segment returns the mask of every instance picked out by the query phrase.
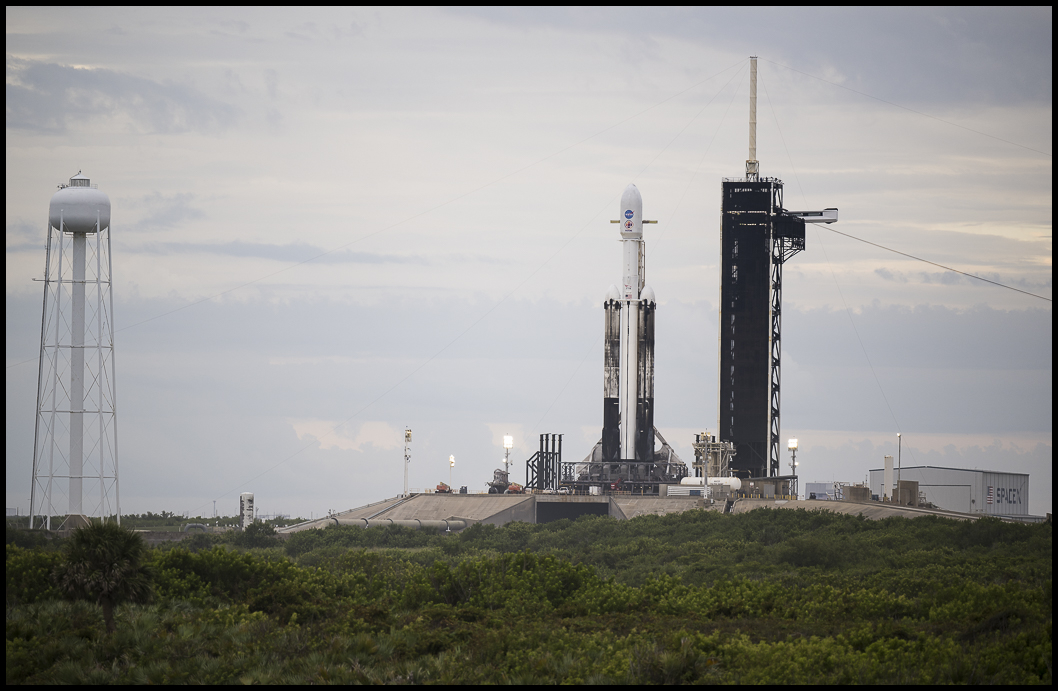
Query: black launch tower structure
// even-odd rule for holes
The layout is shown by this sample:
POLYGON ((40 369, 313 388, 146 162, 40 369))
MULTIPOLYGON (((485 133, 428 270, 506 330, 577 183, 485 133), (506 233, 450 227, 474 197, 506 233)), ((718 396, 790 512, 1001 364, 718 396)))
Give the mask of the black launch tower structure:
MULTIPOLYGON (((779 478, 780 431, 782 278, 782 265, 805 247, 805 224, 837 222, 838 210, 830 207, 821 211, 786 211, 783 202, 783 182, 777 178, 760 178, 756 149, 756 100, 757 58, 750 57, 749 155, 744 179, 726 179, 722 181, 718 426, 720 440, 734 443, 735 455, 729 466, 739 478, 779 478)), ((789 476, 796 482, 796 472, 789 476)))
POLYGON ((783 209, 783 182, 775 178, 725 179, 722 183, 720 340, 719 438, 735 443, 736 455, 730 465, 740 478, 779 476, 782 266, 792 256, 805 249, 805 220, 783 209))

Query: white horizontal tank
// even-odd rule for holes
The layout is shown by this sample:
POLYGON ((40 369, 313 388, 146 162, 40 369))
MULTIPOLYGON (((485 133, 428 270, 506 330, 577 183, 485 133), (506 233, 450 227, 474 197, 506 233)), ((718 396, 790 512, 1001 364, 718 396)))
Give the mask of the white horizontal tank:
POLYGON ((69 185, 61 187, 51 198, 49 213, 49 222, 52 227, 66 232, 87 234, 96 232, 97 228, 101 230, 109 227, 111 216, 111 204, 108 196, 92 186, 89 178, 79 173, 70 178, 69 185))
POLYGON ((740 491, 742 484, 740 479, 736 477, 714 477, 709 479, 709 485, 723 485, 728 487, 732 491, 740 491))
MULTIPOLYGON (((720 485, 728 487, 732 491, 737 491, 741 489, 741 480, 736 477, 713 477, 708 479, 708 485, 720 485)), ((704 486, 706 478, 700 477, 685 477, 680 480, 680 485, 685 486, 704 486)))

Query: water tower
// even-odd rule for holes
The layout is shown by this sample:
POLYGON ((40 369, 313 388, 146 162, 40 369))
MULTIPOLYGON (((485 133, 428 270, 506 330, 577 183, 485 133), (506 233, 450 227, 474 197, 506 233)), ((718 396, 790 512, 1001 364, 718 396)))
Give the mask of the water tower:
POLYGON ((110 225, 111 207, 109 198, 79 172, 54 194, 50 203, 45 269, 42 325, 31 489, 30 528, 43 516, 42 526, 51 529, 51 517, 66 514, 62 527, 77 527, 89 517, 120 517, 114 359, 112 275, 110 225))

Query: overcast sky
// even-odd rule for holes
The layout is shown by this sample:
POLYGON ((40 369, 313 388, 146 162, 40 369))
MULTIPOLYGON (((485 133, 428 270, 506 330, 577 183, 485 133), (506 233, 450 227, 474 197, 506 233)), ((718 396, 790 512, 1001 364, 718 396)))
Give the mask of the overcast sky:
MULTIPOLYGON (((1052 13, 1051 9, 580 9, 122 9, 9 7, 6 11, 6 110, 7 506, 28 511, 42 283, 48 202, 57 185, 81 169, 112 199, 122 512, 236 513, 239 492, 253 491, 261 512, 306 515, 364 505, 403 490, 403 427, 413 428, 411 487, 424 488, 449 479, 448 456, 455 455, 454 485, 482 491, 503 454, 502 435, 513 434, 518 480, 541 432, 564 433, 565 461, 586 456, 601 432, 603 295, 620 277, 618 197, 630 181, 641 190, 648 219, 646 278, 657 294, 656 425, 688 463, 695 431, 716 429, 720 180, 743 175, 747 155, 748 55, 759 55, 758 152, 762 174, 785 180, 787 208, 841 208, 837 230, 1050 298, 1052 294, 1052 13)), ((902 462, 1030 473, 1030 512, 1052 511, 1052 302, 983 283, 819 229, 808 229, 807 250, 785 265, 781 435, 798 438, 801 481, 862 481, 903 438, 902 462)))

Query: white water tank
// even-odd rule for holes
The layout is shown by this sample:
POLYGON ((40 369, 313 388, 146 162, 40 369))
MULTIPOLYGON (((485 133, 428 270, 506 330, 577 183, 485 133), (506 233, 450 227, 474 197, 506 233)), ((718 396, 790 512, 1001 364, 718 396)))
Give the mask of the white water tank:
POLYGON ((254 516, 254 494, 247 492, 240 495, 240 528, 245 529, 253 522, 254 516))
POLYGON ((740 491, 742 484, 740 479, 736 477, 714 477, 709 479, 709 485, 722 485, 728 487, 732 491, 740 491))
POLYGON ((110 227, 111 207, 109 198, 106 194, 91 186, 90 179, 79 173, 70 178, 70 185, 62 187, 52 196, 49 209, 49 221, 51 226, 57 229, 73 233, 96 233, 98 220, 98 230, 110 227))
POLYGON ((680 485, 687 486, 697 486, 699 487, 704 486, 705 477, 685 477, 680 480, 680 485))

